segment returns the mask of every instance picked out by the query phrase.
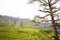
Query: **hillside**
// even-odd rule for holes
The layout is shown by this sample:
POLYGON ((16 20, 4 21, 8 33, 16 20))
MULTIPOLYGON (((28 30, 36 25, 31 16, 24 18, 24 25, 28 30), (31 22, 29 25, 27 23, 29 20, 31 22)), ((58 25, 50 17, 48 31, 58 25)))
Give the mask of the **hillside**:
POLYGON ((6 19, 11 19, 13 21, 22 21, 20 22, 25 21, 27 20, 27 21, 31 19, 25 18, 13 17, 5 15, 4 16, 0 15, 0 20, 2 18, 8 20, 6 19))
POLYGON ((0 26, 8 26, 15 25, 16 26, 17 24, 17 27, 20 26, 32 28, 42 28, 47 29, 45 28, 51 29, 51 25, 47 23, 48 24, 44 23, 45 24, 41 23, 37 23, 31 22, 31 19, 25 18, 21 18, 8 16, 4 15, 5 16, 0 15, 0 26))
MULTIPOLYGON (((43 31, 35 29, 29 28, 17 28, 5 27, 6 28, 0 27, 0 40, 53 40, 52 33, 48 32, 47 33, 43 31)), ((59 34, 59 36, 60 36, 60 35, 59 34)))

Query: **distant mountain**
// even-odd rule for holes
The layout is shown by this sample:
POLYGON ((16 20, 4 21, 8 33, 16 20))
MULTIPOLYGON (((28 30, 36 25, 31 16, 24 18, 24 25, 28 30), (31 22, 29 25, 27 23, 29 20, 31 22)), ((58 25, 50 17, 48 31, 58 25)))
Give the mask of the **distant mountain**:
MULTIPOLYGON (((36 24, 31 22, 31 19, 27 18, 24 18, 14 17, 3 15, 5 16, 0 15, 0 21, 2 19, 3 20, 11 20, 11 21, 13 24, 17 22, 24 25, 23 23, 25 23, 25 26, 28 25, 27 27, 29 27, 29 26, 33 28, 34 27, 34 28, 38 28, 43 27, 41 28, 46 27, 50 27, 50 24, 45 24, 47 23, 42 24, 44 23, 39 23, 39 26, 35 26, 33 26, 38 24, 36 24)), ((9 21, 7 21, 7 22, 8 22, 9 21)))
POLYGON ((3 15, 5 16, 0 15, 0 18, 7 19, 11 19, 13 21, 19 21, 20 22, 27 21, 31 20, 28 18, 24 18, 14 17, 3 15))

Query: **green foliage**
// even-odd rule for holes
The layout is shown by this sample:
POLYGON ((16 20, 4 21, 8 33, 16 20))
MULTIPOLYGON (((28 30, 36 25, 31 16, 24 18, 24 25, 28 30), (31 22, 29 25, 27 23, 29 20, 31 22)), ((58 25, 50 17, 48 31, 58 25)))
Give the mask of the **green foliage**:
POLYGON ((31 20, 31 22, 37 22, 35 20, 31 20))
MULTIPOLYGON (((46 33, 46 31, 36 29, 30 28, 20 28, 8 27, 0 27, 0 40, 53 40, 52 33, 46 33)), ((48 31, 47 30, 47 32, 48 32, 48 31)), ((60 37, 60 34, 59 35, 60 37)))

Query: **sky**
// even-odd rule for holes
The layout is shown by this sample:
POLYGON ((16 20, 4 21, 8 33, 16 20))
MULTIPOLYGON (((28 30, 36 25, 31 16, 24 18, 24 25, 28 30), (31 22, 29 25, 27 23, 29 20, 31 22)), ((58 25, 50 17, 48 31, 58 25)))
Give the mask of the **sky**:
MULTIPOLYGON (((46 14, 41 13, 43 12, 38 11, 39 7, 39 3, 35 2, 34 4, 28 4, 29 0, 0 0, 0 15, 5 15, 15 17, 24 18, 28 18, 33 19, 35 15, 45 16, 44 15, 46 14)), ((60 6, 59 5, 59 7, 60 7, 60 6)))
POLYGON ((38 6, 40 5, 36 2, 35 4, 28 4, 28 1, 30 0, 0 0, 0 15, 6 15, 14 17, 27 18, 34 19, 32 18, 36 15, 44 15, 42 13, 38 11, 38 6))

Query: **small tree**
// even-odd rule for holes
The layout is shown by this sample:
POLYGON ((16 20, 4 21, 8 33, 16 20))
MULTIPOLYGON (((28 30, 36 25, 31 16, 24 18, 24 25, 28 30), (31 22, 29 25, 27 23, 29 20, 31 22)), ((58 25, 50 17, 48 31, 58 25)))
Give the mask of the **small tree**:
POLYGON ((53 29, 54 37, 53 35, 54 39, 55 40, 59 40, 58 35, 58 34, 55 22, 54 15, 56 13, 60 10, 60 8, 59 8, 55 6, 54 5, 58 3, 60 0, 30 0, 30 3, 32 3, 36 1, 39 2, 42 7, 43 7, 45 8, 38 10, 41 12, 48 13, 48 15, 43 17, 46 17, 50 15, 51 19, 51 21, 53 29))

